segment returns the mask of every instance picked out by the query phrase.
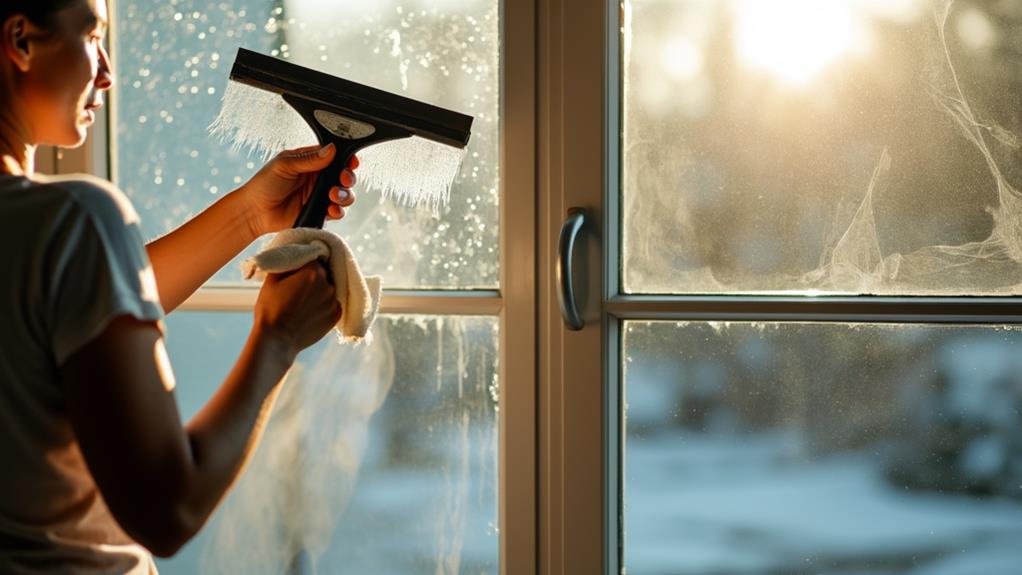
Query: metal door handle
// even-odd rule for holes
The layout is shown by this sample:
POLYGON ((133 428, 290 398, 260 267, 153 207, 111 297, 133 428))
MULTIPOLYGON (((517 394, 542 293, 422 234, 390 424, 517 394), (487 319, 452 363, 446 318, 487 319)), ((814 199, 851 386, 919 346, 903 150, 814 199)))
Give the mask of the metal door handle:
POLYGON ((584 321, 578 310, 575 295, 572 268, 575 243, 585 222, 584 210, 580 208, 570 208, 560 231, 556 272, 556 278, 558 285, 558 299, 563 320, 568 329, 574 331, 581 330, 584 326, 584 321))

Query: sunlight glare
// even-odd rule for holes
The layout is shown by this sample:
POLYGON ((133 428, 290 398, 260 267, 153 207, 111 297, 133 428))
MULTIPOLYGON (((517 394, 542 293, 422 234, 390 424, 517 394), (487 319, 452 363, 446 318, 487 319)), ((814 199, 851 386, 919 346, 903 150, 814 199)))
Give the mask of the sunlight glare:
POLYGON ((162 336, 156 341, 154 349, 154 359, 166 391, 169 393, 174 391, 176 387, 176 381, 167 350, 162 336))
POLYGON ((748 66, 768 73, 791 86, 803 86, 825 69, 842 58, 864 48, 865 37, 861 15, 856 13, 856 0, 775 0, 768 2, 761 0, 734 0, 735 32, 739 56, 748 66))
POLYGON ((704 58, 702 50, 689 39, 682 37, 677 37, 665 43, 661 52, 662 65, 669 75, 678 80, 690 80, 697 76, 702 70, 704 65, 704 58))

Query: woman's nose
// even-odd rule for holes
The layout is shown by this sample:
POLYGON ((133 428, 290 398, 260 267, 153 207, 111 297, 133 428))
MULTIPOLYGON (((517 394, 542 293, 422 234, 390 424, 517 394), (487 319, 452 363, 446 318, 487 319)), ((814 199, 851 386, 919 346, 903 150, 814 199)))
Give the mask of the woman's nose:
POLYGON ((103 90, 108 90, 113 87, 114 83, 113 72, 110 63, 109 56, 105 48, 101 45, 99 52, 99 68, 95 84, 98 89, 103 90))

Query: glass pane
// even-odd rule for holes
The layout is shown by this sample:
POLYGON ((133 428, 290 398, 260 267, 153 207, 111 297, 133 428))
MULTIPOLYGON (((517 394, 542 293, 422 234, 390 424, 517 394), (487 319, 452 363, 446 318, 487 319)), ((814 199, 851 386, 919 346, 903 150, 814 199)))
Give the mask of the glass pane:
POLYGON ((1022 330, 985 327, 934 327, 870 325, 629 322, 623 338, 625 395, 624 496, 625 563, 629 574, 895 574, 1016 575, 1022 562, 1022 373, 1022 330))
MULTIPOLYGON (((209 138, 207 128, 217 114, 238 46, 242 46, 349 79, 474 115, 472 139, 448 205, 436 218, 429 208, 402 208, 373 190, 356 187, 360 199, 341 224, 327 224, 349 241, 366 273, 383 275, 388 288, 497 288, 499 268, 498 223, 498 119, 500 84, 498 0, 380 0, 375 2, 294 0, 244 0, 214 4, 192 0, 159 3, 124 0, 115 3, 116 141, 115 181, 132 199, 142 218, 144 231, 150 238, 163 234, 248 179, 261 165, 261 159, 209 138)), ((217 282, 239 282, 238 259, 214 277, 217 282)))
POLYGON ((1022 19, 1022 3, 924 0, 626 0, 623 25, 622 264, 624 290, 634 293, 690 293, 809 292, 867 294, 1022 294, 1022 196, 1016 188, 1022 181, 1022 162, 1018 162, 1022 130, 1018 79, 1022 73, 1022 45, 1017 41, 1022 19))
MULTIPOLYGON (((271 574, 292 573, 373 574, 438 573, 493 574, 498 573, 497 319, 419 316, 383 316, 374 327, 374 342, 367 346, 340 345, 331 335, 303 355, 285 384, 262 442, 241 480, 197 538, 172 560, 159 562, 161 574, 226 573, 271 574)), ((168 318, 168 346, 178 380, 177 395, 183 418, 190 418, 212 394, 230 368, 250 328, 251 314, 235 313, 178 312, 168 318)))

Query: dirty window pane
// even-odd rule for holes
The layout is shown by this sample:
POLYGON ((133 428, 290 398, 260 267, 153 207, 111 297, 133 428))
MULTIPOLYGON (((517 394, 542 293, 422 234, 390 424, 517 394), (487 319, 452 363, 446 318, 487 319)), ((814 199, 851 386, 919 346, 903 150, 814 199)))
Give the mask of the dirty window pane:
MULTIPOLYGON (((240 573, 276 575, 283 573, 380 574, 433 573, 498 574, 497 359, 498 324, 496 319, 425 316, 383 316, 373 327, 375 338, 370 346, 339 345, 332 335, 301 355, 280 396, 262 442, 243 477, 201 533, 172 560, 159 562, 161 575, 240 573)), ((183 418, 190 418, 214 392, 238 355, 252 321, 249 313, 177 312, 168 317, 168 347, 178 380, 177 396, 183 418)))
POLYGON ((1022 3, 933 0, 629 0, 624 3, 622 172, 623 286, 631 293, 719 293, 812 291, 859 294, 1022 294, 1022 164, 1019 160, 1022 81, 1022 3))
MULTIPOLYGON (((448 207, 437 216, 428 208, 402 208, 373 190, 356 186, 360 198, 342 223, 327 225, 349 241, 366 273, 383 275, 387 288, 497 288, 499 268, 498 204, 499 16, 497 0, 401 0, 316 2, 311 0, 204 2, 185 0, 170 2, 127 0, 114 3, 116 34, 114 61, 118 83, 115 88, 115 182, 126 191, 140 213, 147 237, 160 236, 240 185, 262 166, 261 155, 237 152, 207 135, 207 128, 217 114, 238 46, 242 46, 349 79, 474 115, 473 135, 448 207)), ((222 283, 241 281, 237 259, 218 273, 213 280, 222 283)), ((258 241, 242 258, 258 249, 258 241)))
POLYGON ((624 332, 624 556, 628 574, 783 573, 824 574, 956 574, 1013 575, 1022 563, 1022 384, 1022 331, 987 327, 886 326, 876 325, 629 322, 624 332))

